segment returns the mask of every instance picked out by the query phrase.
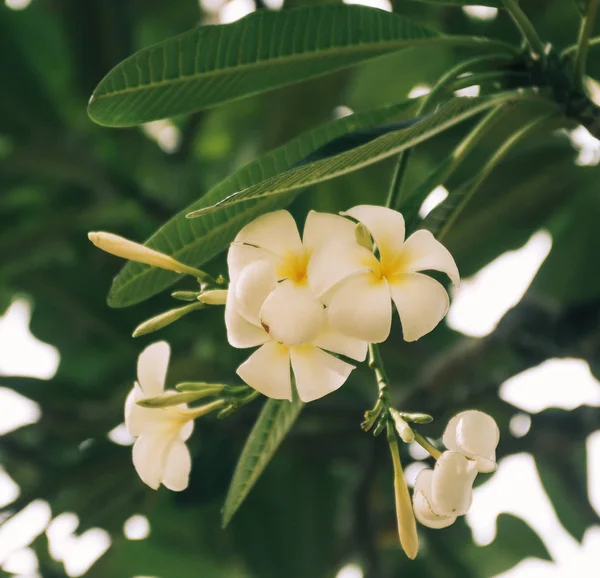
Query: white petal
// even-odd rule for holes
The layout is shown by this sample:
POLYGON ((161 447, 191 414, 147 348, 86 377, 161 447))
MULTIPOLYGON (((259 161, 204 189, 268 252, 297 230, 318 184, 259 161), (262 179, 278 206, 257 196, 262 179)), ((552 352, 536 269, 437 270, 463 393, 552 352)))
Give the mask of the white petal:
POLYGON ((454 259, 449 251, 438 241, 435 238, 431 232, 426 230, 418 230, 408 238, 402 248, 401 253, 404 257, 409 271, 414 272, 428 270, 435 270, 443 272, 447 274, 454 285, 458 285, 460 281, 460 275, 454 259))
POLYGON ((171 446, 176 436, 173 435, 169 436, 158 434, 152 435, 144 435, 138 438, 133 447, 133 464, 141 480, 150 487, 156 490, 162 481, 166 459, 171 446))
POLYGON ((261 324, 274 340, 285 345, 292 346, 310 343, 319 333, 323 326, 325 316, 323 305, 313 295, 308 286, 300 286, 288 280, 278 284, 265 300, 260 313, 260 320, 261 324))
POLYGON ((468 410, 455 415, 449 422, 444 433, 443 441, 448 449, 461 453, 467 457, 476 460, 478 472, 487 473, 496 470, 496 449, 499 439, 499 429, 494 419, 487 414, 476 410, 468 410))
POLYGON ((137 437, 141 435, 153 431, 157 409, 144 408, 136 404, 138 400, 146 397, 137 383, 128 395, 125 404, 125 425, 130 435, 137 437))
POLYGON ((413 494, 413 508, 415 516, 420 523, 428 527, 435 529, 439 529, 447 527, 455 522, 457 516, 441 516, 435 513, 431 506, 432 499, 431 494, 431 485, 433 470, 429 469, 423 469, 418 474, 415 483, 413 494))
POLYGON ((267 250, 256 247, 239 243, 232 243, 229 249, 227 259, 229 274, 230 286, 235 284, 242 270, 247 266, 256 261, 265 261, 271 264, 274 271, 281 258, 267 250))
POLYGON ((322 213, 314 211, 310 211, 307 216, 304 228, 302 241, 305 249, 311 254, 326 244, 334 242, 345 242, 350 243, 355 241, 355 223, 343 217, 329 213, 322 213))
POLYGON ((262 215, 247 225, 239 232, 234 241, 236 243, 242 243, 254 245, 267 250, 276 255, 282 256, 288 253, 295 253, 302 250, 302 244, 295 221, 289 212, 284 210, 280 210, 262 215))
POLYGON ((256 351, 243 363, 237 368, 237 374, 249 385, 267 397, 278 399, 287 399, 291 401, 292 395, 289 354, 290 349, 273 341, 269 341, 256 351))
POLYGON ((433 330, 447 313, 449 306, 449 297, 443 286, 432 278, 418 273, 411 273, 389 283, 390 291, 400 317, 405 341, 414 341, 433 330))
POLYGON ((263 344, 270 339, 268 335, 262 327, 251 324, 242 317, 237 310, 237 303, 235 295, 235 288, 229 288, 225 309, 225 321, 227 332, 227 336, 229 344, 237 348, 245 348, 252 347, 263 344))
POLYGON ((164 388, 169 360, 170 354, 170 349, 169 344, 165 341, 161 341, 152 344, 145 348, 138 357, 137 370, 138 382, 145 396, 156 396, 161 394, 164 388))
POLYGON ((441 516, 455 516, 464 515, 468 510, 472 501, 472 488, 477 472, 476 463, 458 452, 446 451, 437 460, 431 480, 431 505, 434 512, 441 516))
POLYGON ((332 295, 329 303, 328 312, 329 322, 333 328, 351 337, 370 342, 377 343, 385 341, 389 335, 391 326, 391 304, 389 288, 387 283, 384 279, 378 280, 370 273, 356 275, 342 282, 332 295))
POLYGON ((364 224, 371 234, 376 244, 382 258, 391 258, 400 251, 404 242, 405 232, 405 223, 402 214, 386 207, 369 205, 360 205, 349 210, 345 213, 351 216, 364 224))
POLYGON ((260 326, 259 314, 265 300, 277 285, 274 271, 271 266, 267 261, 261 260, 252 263, 242 270, 234 287, 238 312, 250 323, 256 326, 260 326))
POLYGON ((173 491, 182 491, 188 486, 191 469, 191 456, 189 450, 184 441, 180 439, 176 439, 171 445, 167 455, 161 481, 165 487, 173 491))
POLYGON ((361 271, 366 271, 377 266, 378 262, 373 254, 365 248, 358 245, 353 238, 350 242, 340 241, 323 246, 314 252, 309 261, 307 269, 307 276, 310 287, 317 296, 323 296, 338 283, 361 271))
MULTIPOLYGON (((186 441, 192 435, 194 427, 194 421, 190 420, 181 427, 179 434, 179 439, 183 441, 186 441)), ((187 410, 187 404, 185 404, 186 408, 187 410)))
POLYGON ((311 345, 299 346, 290 349, 292 368, 294 373, 296 386, 300 399, 304 402, 310 402, 336 390, 344 384, 354 367, 347 363, 311 345))
POLYGON ((328 316, 326 310, 326 322, 318 336, 313 340, 312 344, 322 349, 343 355, 359 361, 364 361, 366 357, 368 348, 368 342, 351 337, 333 329, 330 325, 327 318, 328 316))

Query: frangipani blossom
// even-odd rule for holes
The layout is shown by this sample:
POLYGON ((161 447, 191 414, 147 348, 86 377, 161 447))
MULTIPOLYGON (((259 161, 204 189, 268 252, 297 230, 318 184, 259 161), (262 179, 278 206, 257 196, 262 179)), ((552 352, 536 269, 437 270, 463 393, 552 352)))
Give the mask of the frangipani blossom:
POLYGON ((448 311, 449 297, 443 286, 433 279, 418 272, 428 270, 436 270, 446 273, 455 285, 459 283, 459 272, 451 254, 429 231, 419 230, 405 240, 405 224, 401 214, 391 209, 378 206, 362 205, 350 209, 346 214, 363 224, 373 237, 379 256, 360 244, 343 240, 329 244, 315 254, 308 267, 308 276, 313 280, 313 289, 327 300, 330 322, 334 328, 350 336, 374 343, 384 342, 390 334, 393 301, 398 311, 405 341, 415 341, 435 328, 448 311))
POLYGON ((452 524, 458 516, 466 514, 472 502, 472 487, 478 472, 489 472, 495 470, 495 450, 499 437, 498 427, 492 417, 476 410, 469 410, 458 414, 451 419, 444 434, 443 441, 450 450, 445 452, 437 459, 434 469, 426 469, 419 472, 415 484, 413 496, 413 508, 417 519, 421 524, 433 528, 443 528, 452 524))
POLYGON ((354 367, 327 352, 338 353, 357 360, 366 359, 367 343, 331 330, 322 301, 315 297, 307 271, 312 255, 331 238, 354 238, 354 225, 342 217, 314 212, 309 213, 301 241, 294 220, 287 211, 277 211, 262 216, 242 229, 231 246, 228 257, 230 283, 227 299, 225 317, 229 343, 235 347, 242 348, 261 346, 236 372, 248 384, 265 395, 277 399, 292 399, 291 365, 300 399, 307 402, 317 399, 339 388, 345 381, 354 367))
POLYGON ((475 461, 478 471, 484 473, 493 472, 497 467, 496 460, 496 450, 499 440, 499 429, 494 419, 483 412, 475 410, 468 410, 458 414, 451 419, 447 426, 443 436, 443 443, 450 450, 458 452, 475 461))
POLYGON ((162 341, 149 346, 139 355, 137 371, 138 381, 127 397, 125 408, 125 424, 130 434, 137 438, 133 448, 133 464, 142 481, 152 488, 157 490, 161 483, 170 490, 181 491, 187 487, 191 468, 191 455, 185 443, 192 433, 194 413, 187 409, 187 404, 157 409, 150 409, 138 406, 136 402, 145 397, 154 397, 163 394, 170 353, 169 343, 162 341))

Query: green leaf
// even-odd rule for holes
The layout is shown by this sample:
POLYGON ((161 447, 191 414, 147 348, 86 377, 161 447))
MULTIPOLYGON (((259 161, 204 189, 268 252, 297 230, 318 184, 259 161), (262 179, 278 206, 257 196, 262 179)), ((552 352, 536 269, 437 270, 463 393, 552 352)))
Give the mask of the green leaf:
POLYGON ((504 4, 503 0, 415 0, 427 3, 441 4, 445 5, 468 6, 483 6, 490 7, 503 8, 504 4))
MULTIPOLYGON (((211 206, 237 191, 243 190, 291 168, 327 145, 336 141, 340 147, 339 138, 343 135, 389 122, 410 113, 416 102, 406 101, 401 103, 355 114, 339 119, 306 132, 241 168, 208 192, 205 196, 175 216, 162 227, 146 242, 147 246, 170 255, 185 263, 203 264, 225 249, 243 226, 263 213, 284 207, 292 201, 298 191, 272 198, 253 201, 194 219, 186 219, 186 214, 192 211, 211 206)), ((138 303, 162 291, 179 279, 178 274, 130 261, 114 280, 108 300, 111 307, 124 307, 138 303)))
POLYGON ((254 485, 297 418, 304 404, 296 397, 293 401, 268 399, 250 434, 237 464, 225 502, 223 512, 223 528, 227 525, 254 485))
POLYGON ((301 166, 235 193, 217 205, 190 214, 189 217, 214 213, 227 207, 253 199, 268 198, 313 185, 362 168, 412 147, 455 125, 488 109, 511 101, 517 98, 513 92, 509 94, 477 98, 455 98, 410 127, 391 132, 364 145, 352 149, 344 153, 305 166, 301 166))
POLYGON ((345 68, 366 60, 407 47, 438 41, 481 46, 494 43, 485 39, 445 37, 434 31, 409 21, 399 15, 360 6, 324 5, 280 11, 258 11, 232 24, 197 28, 140 51, 123 61, 107 74, 94 91, 88 107, 89 116, 96 122, 108 126, 129 126, 165 117, 185 114, 345 68))

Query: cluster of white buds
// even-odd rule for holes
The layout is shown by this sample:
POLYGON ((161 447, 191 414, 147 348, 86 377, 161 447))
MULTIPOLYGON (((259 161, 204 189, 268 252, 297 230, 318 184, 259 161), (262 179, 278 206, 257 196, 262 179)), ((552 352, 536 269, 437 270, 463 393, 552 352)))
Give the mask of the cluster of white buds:
POLYGON ((455 284, 459 281, 458 269, 450 253, 427 231, 418 231, 405 240, 404 219, 400 213, 384 207, 365 205, 352 208, 341 216, 310 211, 301 238, 291 214, 283 210, 265 214, 242 229, 230 247, 228 258, 230 280, 225 316, 229 343, 237 348, 261 347, 236 371, 245 382, 268 397, 283 399, 292 399, 291 367, 299 397, 304 401, 315 400, 339 388, 347 379, 354 366, 333 355, 337 354, 359 361, 365 360, 368 344, 383 342, 390 333, 393 300, 399 313, 405 341, 414 341, 432 330, 446 314, 450 300, 442 284, 418 271, 435 270, 445 272, 455 284))
POLYGON ((437 529, 449 526, 460 516, 466 514, 471 505, 472 499, 473 483, 478 473, 489 473, 496 469, 495 455, 499 437, 499 428, 492 417, 480 411, 468 410, 458 414, 451 419, 443 435, 443 443, 448 449, 439 456, 433 469, 422 469, 416 477, 413 495, 413 507, 416 519, 423 525, 437 529))

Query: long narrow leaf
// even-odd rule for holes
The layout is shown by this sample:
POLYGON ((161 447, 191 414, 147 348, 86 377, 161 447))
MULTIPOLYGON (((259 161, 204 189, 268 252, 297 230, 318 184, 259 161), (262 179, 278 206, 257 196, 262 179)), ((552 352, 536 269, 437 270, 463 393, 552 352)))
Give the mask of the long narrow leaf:
POLYGON ((223 516, 222 520, 223 528, 227 525, 250 491, 296 420, 304 404, 296 397, 292 402, 270 399, 266 403, 257 420, 243 450, 235 470, 223 509, 223 516))
MULTIPOLYGON (((375 127, 409 115, 415 105, 415 100, 352 115, 333 121, 302 134, 280 147, 266 154, 235 172, 211 190, 203 197, 171 219, 146 242, 149 247, 171 255, 182 262, 200 266, 225 249, 243 226, 261 214, 283 207, 290 203, 298 191, 294 191, 289 194, 233 206, 217 213, 191 220, 184 217, 187 213, 205 207, 210 207, 235 192, 249 187, 290 169, 297 164, 309 162, 311 158, 322 158, 331 153, 328 143, 338 151, 355 146, 354 135, 370 127, 375 127), (349 141, 339 140, 345 135, 349 135, 349 141)), ((112 307, 125 307, 142 301, 172 285, 180 276, 171 272, 132 262, 126 265, 113 282, 108 301, 112 307)))
POLYGON ((97 123, 109 126, 129 126, 161 118, 189 113, 226 102, 349 67, 365 60, 412 46, 435 42, 449 42, 475 46, 479 49, 500 44, 486 38, 444 36, 395 14, 360 6, 326 4, 281 11, 258 11, 232 24, 200 27, 140 51, 118 64, 98 85, 89 103, 89 115, 97 123))
POLYGON ((205 216, 212 213, 217 213, 227 207, 252 200, 273 197, 316 184, 362 168, 396 154, 414 146, 451 127, 486 110, 517 98, 514 94, 476 98, 456 98, 410 127, 395 131, 341 154, 311 164, 293 169, 233 194, 215 206, 192 212, 187 217, 205 216))

